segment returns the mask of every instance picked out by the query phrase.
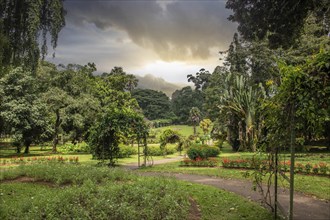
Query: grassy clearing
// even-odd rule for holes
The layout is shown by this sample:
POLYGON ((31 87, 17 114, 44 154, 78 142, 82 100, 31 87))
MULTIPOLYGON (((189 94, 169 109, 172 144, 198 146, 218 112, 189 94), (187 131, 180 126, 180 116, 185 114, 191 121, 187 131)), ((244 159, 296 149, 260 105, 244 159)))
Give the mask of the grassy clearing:
POLYGON ((21 166, 2 173, 0 192, 0 219, 67 219, 71 218, 86 219, 186 219, 190 208, 189 197, 191 197, 198 203, 203 219, 270 219, 270 213, 258 205, 231 193, 225 192, 212 187, 189 183, 172 179, 155 177, 141 177, 117 168, 113 169, 80 165, 46 164, 32 166, 21 166), (20 176, 34 177, 34 183, 4 182, 2 180, 16 178, 20 176), (54 184, 54 187, 39 185, 40 181, 46 181, 54 184))
MULTIPOLYGON (((172 125, 170 126, 169 126, 157 128, 152 129, 152 131, 156 132, 157 136, 158 139, 160 135, 164 130, 168 129, 171 129, 178 132, 180 134, 186 137, 193 135, 193 126, 185 125, 172 125)), ((200 126, 196 126, 196 132, 202 134, 202 130, 198 127, 200 126)))
POLYGON ((185 219, 189 209, 188 194, 183 191, 177 182, 163 178, 142 178, 120 169, 99 168, 95 167, 74 165, 46 164, 33 166, 21 166, 15 169, 3 173, 1 179, 11 179, 20 176, 26 176, 34 178, 37 184, 27 183, 1 183, 1 219, 69 219, 73 217, 79 219, 120 219, 185 219), (49 187, 42 185, 37 185, 39 181, 45 181, 53 183, 58 187, 49 187), (64 184, 66 187, 59 187, 64 184))

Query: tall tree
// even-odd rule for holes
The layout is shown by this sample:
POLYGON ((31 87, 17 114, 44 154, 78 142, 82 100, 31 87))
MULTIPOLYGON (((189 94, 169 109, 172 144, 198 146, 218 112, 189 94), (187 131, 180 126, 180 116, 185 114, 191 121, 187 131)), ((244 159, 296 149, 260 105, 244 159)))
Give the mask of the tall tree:
POLYGON ((0 116, 3 120, 8 133, 12 135, 18 152, 20 154, 21 146, 25 146, 25 153, 29 153, 29 148, 32 143, 35 143, 41 139, 43 133, 49 132, 50 127, 50 123, 48 119, 48 114, 45 105, 40 98, 40 93, 36 79, 31 72, 24 71, 22 68, 15 68, 0 80, 0 94, 2 98, 0 109, 0 116))
POLYGON ((83 139, 89 128, 92 124, 99 110, 100 103, 96 97, 95 86, 95 79, 91 73, 96 70, 95 65, 91 64, 83 66, 71 64, 67 66, 62 66, 63 70, 58 70, 52 66, 43 67, 47 70, 40 74, 39 72, 41 81, 45 82, 44 91, 42 96, 47 105, 49 112, 51 112, 53 124, 53 152, 56 152, 60 134, 65 135, 69 135, 72 141, 74 142, 78 140, 83 139))
POLYGON ((189 82, 193 82, 196 90, 205 90, 207 88, 209 81, 209 79, 211 75, 208 71, 203 68, 198 72, 197 72, 195 76, 191 74, 187 75, 188 81, 189 82))
POLYGON ((147 89, 137 89, 132 91, 132 97, 136 99, 139 104, 139 105, 143 111, 143 115, 150 120, 161 119, 170 119, 174 117, 176 117, 175 116, 171 109, 171 103, 169 99, 166 95, 166 94, 160 91, 158 91, 147 89))
POLYGON ((304 21, 310 12, 315 12, 319 20, 323 21, 324 24, 328 26, 328 30, 329 32, 330 16, 330 8, 328 0, 301 0, 297 1, 275 0, 262 0, 264 1, 254 0, 249 1, 241 0, 227 0, 226 7, 233 10, 233 14, 229 18, 229 20, 239 23, 238 30, 241 35, 247 40, 260 40, 267 37, 270 47, 275 48, 281 47, 288 48, 296 42, 300 35, 304 25, 304 21))
POLYGON ((183 124, 184 124, 188 123, 189 119, 189 111, 190 111, 192 107, 197 107, 200 109, 204 108, 203 107, 203 102, 204 100, 202 92, 199 90, 194 90, 189 86, 185 87, 180 90, 176 90, 172 95, 172 99, 171 101, 172 103, 172 107, 174 114, 178 117, 177 122, 183 124))
POLYGON ((103 73, 101 76, 110 88, 119 91, 131 91, 137 86, 138 82, 138 81, 134 75, 125 73, 122 67, 114 67, 111 71, 110 73, 103 73))
POLYGON ((47 54, 47 36, 51 36, 51 44, 54 49, 57 45, 58 34, 65 24, 64 16, 65 12, 63 8, 63 0, 41 0, 37 1, 23 0, 0 0, 0 7, 0 66, 5 65, 13 65, 17 66, 23 64, 35 71, 41 54, 42 58, 47 54), (41 44, 39 47, 39 41, 41 35, 41 44))

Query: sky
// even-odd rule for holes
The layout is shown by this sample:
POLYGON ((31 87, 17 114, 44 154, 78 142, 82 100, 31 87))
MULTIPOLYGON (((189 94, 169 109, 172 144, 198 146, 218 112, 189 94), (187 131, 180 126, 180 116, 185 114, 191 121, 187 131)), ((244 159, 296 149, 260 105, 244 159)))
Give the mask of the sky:
POLYGON ((167 81, 177 83, 187 82, 187 75, 196 73, 203 67, 211 72, 220 64, 218 52, 228 49, 237 25, 227 20, 231 12, 225 8, 225 1, 215 0, 125 0, 118 1, 103 0, 65 0, 64 7, 67 12, 66 17, 66 24, 59 34, 58 45, 55 51, 55 58, 47 57, 49 61, 58 64, 74 63, 83 65, 94 61, 99 72, 110 72, 114 66, 121 66, 126 73, 142 75, 151 74, 157 77, 161 77, 167 81))

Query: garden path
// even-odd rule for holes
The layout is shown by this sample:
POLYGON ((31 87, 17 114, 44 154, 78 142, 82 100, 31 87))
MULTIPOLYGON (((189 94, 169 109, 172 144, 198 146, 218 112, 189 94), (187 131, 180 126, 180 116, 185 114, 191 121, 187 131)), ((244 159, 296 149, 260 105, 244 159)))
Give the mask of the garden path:
MULTIPOLYGON (((247 181, 231 179, 225 179, 217 177, 213 177, 202 175, 197 175, 177 173, 170 173, 148 172, 139 172, 140 175, 147 176, 161 176, 172 177, 177 179, 200 184, 208 185, 234 193, 242 196, 252 201, 260 203, 262 202, 262 196, 257 192, 252 190, 253 186, 251 182, 247 181)), ((329 201, 323 200, 297 192, 295 192, 294 197, 294 219, 299 220, 330 220, 330 205, 329 201)), ((281 205, 287 210, 289 209, 289 190, 281 188, 278 193, 278 198, 281 205)), ((181 159, 181 156, 176 158, 171 158, 155 161, 154 164, 161 164, 176 161, 181 159)), ((137 164, 127 164, 126 168, 135 170, 138 169, 137 164)))

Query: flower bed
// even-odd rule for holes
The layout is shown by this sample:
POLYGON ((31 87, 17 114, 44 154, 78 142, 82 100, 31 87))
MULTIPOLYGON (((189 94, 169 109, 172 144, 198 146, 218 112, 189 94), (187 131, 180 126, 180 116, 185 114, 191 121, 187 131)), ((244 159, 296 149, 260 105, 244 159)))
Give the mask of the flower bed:
POLYGON ((55 163, 65 163, 78 164, 79 160, 79 158, 77 157, 66 157, 58 156, 54 156, 52 157, 13 157, 9 159, 4 159, 0 160, 0 166, 11 165, 27 164, 38 163, 47 163, 51 162, 55 163))
MULTIPOLYGON (((231 159, 225 158, 222 160, 222 164, 224 168, 232 168, 253 169, 263 169, 265 170, 270 168, 270 166, 269 161, 265 160, 245 159, 231 159)), ((323 162, 319 162, 318 164, 314 164, 308 163, 304 164, 300 163, 295 163, 295 173, 304 174, 326 175, 330 175, 330 170, 328 164, 327 164, 323 162)), ((279 169, 285 172, 289 171, 290 169, 290 165, 291 165, 290 161, 284 161, 286 162, 281 161, 280 163, 279 161, 279 169)))
POLYGON ((213 158, 203 159, 199 157, 198 156, 195 160, 189 159, 185 159, 181 161, 181 166, 185 166, 202 167, 214 167, 218 165, 219 163, 219 162, 217 158, 213 158))

